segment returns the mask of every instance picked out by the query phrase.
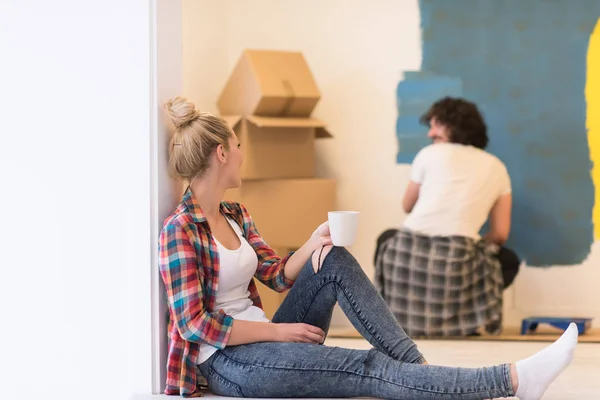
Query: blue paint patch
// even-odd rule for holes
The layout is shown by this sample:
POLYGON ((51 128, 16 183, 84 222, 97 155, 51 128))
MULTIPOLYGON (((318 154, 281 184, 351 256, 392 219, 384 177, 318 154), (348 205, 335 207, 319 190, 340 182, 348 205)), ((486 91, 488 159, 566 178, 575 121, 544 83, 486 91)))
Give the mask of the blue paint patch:
POLYGON ((593 239, 592 210, 594 203, 594 188, 590 173, 591 166, 585 123, 586 104, 584 95, 587 47, 593 28, 600 15, 600 0, 559 1, 530 0, 521 2, 468 0, 420 0, 423 35, 423 55, 422 70, 434 75, 453 77, 462 81, 463 96, 481 105, 489 127, 490 143, 488 150, 502 159, 506 164, 512 179, 514 204, 511 236, 507 244, 532 266, 571 265, 579 264, 588 257, 593 239))
POLYGON ((398 145, 397 163, 411 163, 418 151, 432 142, 427 137, 428 128, 419 123, 419 119, 427 110, 435 100, 447 95, 460 96, 462 92, 462 84, 460 79, 456 78, 437 75, 429 72, 407 71, 404 75, 404 80, 399 83, 397 89, 398 118, 396 124, 396 130, 398 145))
POLYGON ((406 134, 398 135, 399 147, 397 158, 397 163, 403 163, 410 164, 420 149, 431 143, 430 139, 426 136, 426 132, 421 134, 406 134))

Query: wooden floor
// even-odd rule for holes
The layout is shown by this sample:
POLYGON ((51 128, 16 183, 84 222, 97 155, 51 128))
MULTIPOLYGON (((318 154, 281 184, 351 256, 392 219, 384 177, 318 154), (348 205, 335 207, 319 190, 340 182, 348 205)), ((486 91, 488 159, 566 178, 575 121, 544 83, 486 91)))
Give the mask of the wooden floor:
MULTIPOLYGON (((444 340, 440 341, 428 340, 421 341, 417 340, 417 345, 430 364, 450 366, 471 367, 485 366, 516 361, 527 357, 545 347, 549 343, 520 341, 501 341, 490 347, 489 342, 477 341, 452 341, 444 340)), ((546 393, 542 400, 600 400, 600 345, 591 343, 579 343, 574 361, 560 377, 553 384, 546 393)), ((329 346, 335 346, 360 349, 368 349, 372 347, 363 339, 342 339, 328 338, 325 344, 329 346)), ((174 396, 137 396, 136 400, 172 399, 174 396)), ((211 400, 224 398, 206 392, 205 398, 211 400)))
MULTIPOLYGON (((419 338, 414 338, 421 340, 440 340, 445 341, 450 340, 454 341, 458 340, 463 341, 514 341, 537 342, 551 342, 557 339, 563 332, 553 328, 541 326, 535 332, 521 336, 518 328, 505 328, 502 334, 498 335, 485 335, 467 338, 463 337, 453 337, 437 339, 419 338)), ((337 339, 362 339, 361 335, 353 328, 331 328, 329 332, 329 337, 337 339)), ((600 329, 592 329, 579 336, 579 342, 584 343, 600 343, 600 329)), ((600 399, 599 393, 598 399, 600 399)))

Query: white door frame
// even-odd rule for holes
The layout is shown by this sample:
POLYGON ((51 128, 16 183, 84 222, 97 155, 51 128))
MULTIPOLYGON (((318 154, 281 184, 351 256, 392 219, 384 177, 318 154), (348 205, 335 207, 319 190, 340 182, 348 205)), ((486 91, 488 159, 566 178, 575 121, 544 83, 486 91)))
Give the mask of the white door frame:
POLYGON ((182 93, 183 86, 182 21, 182 0, 150 0, 152 5, 150 18, 151 68, 151 105, 150 164, 151 169, 150 182, 151 231, 150 246, 152 252, 150 270, 151 276, 150 305, 152 360, 151 390, 153 394, 160 394, 164 392, 166 374, 167 342, 166 322, 167 310, 164 293, 164 287, 158 270, 158 237, 164 220, 174 209, 180 198, 180 186, 168 174, 168 144, 172 127, 170 126, 164 110, 164 105, 167 100, 182 93))

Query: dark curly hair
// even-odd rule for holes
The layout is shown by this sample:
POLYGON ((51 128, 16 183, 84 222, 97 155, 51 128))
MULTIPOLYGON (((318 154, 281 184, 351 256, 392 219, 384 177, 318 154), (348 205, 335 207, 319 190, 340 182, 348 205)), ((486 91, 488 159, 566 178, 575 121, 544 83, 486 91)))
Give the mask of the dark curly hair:
POLYGON ((429 126, 433 117, 440 124, 444 125, 449 130, 449 142, 473 146, 484 150, 488 143, 487 128, 486 124, 482 115, 474 103, 460 98, 444 97, 433 104, 426 113, 421 116, 420 121, 424 125, 429 126))

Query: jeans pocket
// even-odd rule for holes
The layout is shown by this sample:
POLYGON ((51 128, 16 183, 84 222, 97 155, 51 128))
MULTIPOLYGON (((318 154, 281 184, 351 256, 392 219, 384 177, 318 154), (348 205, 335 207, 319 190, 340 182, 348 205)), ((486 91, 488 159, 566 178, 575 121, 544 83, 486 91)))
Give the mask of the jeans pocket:
POLYGON ((240 386, 230 381, 218 373, 212 368, 210 368, 209 375, 208 379, 209 387, 212 393, 218 395, 232 397, 244 397, 241 390, 240 386))

